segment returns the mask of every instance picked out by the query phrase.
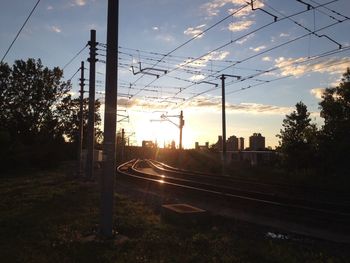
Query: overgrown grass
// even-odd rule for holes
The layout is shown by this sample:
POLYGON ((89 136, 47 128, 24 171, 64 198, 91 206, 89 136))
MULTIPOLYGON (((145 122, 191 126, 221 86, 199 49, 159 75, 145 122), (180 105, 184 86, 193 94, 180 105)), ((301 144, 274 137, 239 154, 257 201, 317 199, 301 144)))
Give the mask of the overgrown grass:
POLYGON ((276 240, 269 238, 265 235, 268 230, 239 222, 222 218, 214 218, 210 224, 203 226, 186 227, 168 224, 162 221, 159 215, 144 204, 116 194, 115 201, 115 229, 123 236, 128 237, 121 244, 112 240, 95 239, 88 242, 87 237, 97 233, 99 213, 99 191, 96 183, 85 183, 73 177, 71 173, 61 170, 57 170, 2 177, 0 184, 0 262, 188 262, 347 262, 349 254, 346 245, 342 245, 298 239, 276 240))
MULTIPOLYGON (((252 167, 250 166, 249 162, 234 162, 227 165, 225 174, 234 177, 240 177, 266 183, 278 183, 305 186, 329 190, 335 192, 339 191, 344 192, 348 192, 348 187, 350 184, 350 176, 345 176, 323 175, 315 170, 295 171, 288 170, 273 164, 269 165, 263 165, 252 167)), ((182 152, 182 157, 179 156, 179 152, 166 149, 162 149, 156 157, 158 160, 173 166, 189 170, 217 174, 222 174, 222 165, 220 153, 206 151, 186 150, 182 152)))

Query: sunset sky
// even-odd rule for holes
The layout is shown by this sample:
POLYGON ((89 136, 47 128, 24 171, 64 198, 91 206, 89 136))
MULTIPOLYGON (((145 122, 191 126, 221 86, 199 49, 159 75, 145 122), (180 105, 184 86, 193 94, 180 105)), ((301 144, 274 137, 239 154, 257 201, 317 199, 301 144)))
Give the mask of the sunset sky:
MULTIPOLYGON (((161 114, 176 116, 183 110, 185 119, 184 136, 184 148, 193 148, 196 140, 202 145, 207 141, 213 144, 221 133, 221 73, 241 76, 240 80, 228 77, 226 81, 227 137, 234 135, 245 138, 246 147, 250 134, 260 131, 266 138, 266 146, 278 146, 276 135, 282 127, 282 119, 292 111, 297 102, 303 101, 311 112, 313 121, 322 126, 318 104, 324 88, 337 85, 346 68, 350 66, 350 37, 349 32, 350 0, 303 0, 311 7, 295 0, 264 0, 254 1, 254 10, 243 0, 120 0, 119 37, 119 64, 118 103, 119 115, 129 115, 129 122, 118 122, 117 129, 125 128, 133 144, 141 144, 142 140, 157 140, 158 144, 168 143, 173 139, 178 143, 179 129, 172 123, 151 121, 160 119, 161 114), (141 68, 154 68, 133 76, 132 67, 137 74, 141 62, 141 68), (153 74, 160 74, 158 79, 153 74)), ((11 65, 15 59, 41 58, 43 65, 65 67, 64 76, 67 81, 78 69, 82 60, 87 61, 88 47, 71 63, 67 64, 87 43, 91 29, 96 29, 98 43, 106 44, 106 22, 107 0, 42 0, 4 61, 11 65)), ((0 53, 2 57, 37 0, 0 0, 0 53)), ((103 99, 105 72, 105 48, 101 45, 98 52, 100 61, 97 65, 97 98, 103 99)), ((74 96, 77 96, 79 73, 72 79, 74 96)), ((178 122, 178 118, 172 117, 173 122, 178 122)))

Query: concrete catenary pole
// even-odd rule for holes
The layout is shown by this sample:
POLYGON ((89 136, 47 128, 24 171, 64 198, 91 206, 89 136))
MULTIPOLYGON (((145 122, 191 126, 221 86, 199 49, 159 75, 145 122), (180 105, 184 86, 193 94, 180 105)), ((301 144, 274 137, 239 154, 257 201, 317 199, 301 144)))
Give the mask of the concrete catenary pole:
POLYGON ((222 82, 222 155, 223 169, 223 173, 225 173, 225 167, 227 163, 226 149, 226 124, 225 99, 225 81, 226 77, 231 77, 239 79, 237 80, 241 79, 241 76, 225 74, 222 74, 220 78, 222 82))
POLYGON ((84 89, 84 80, 85 82, 84 73, 84 61, 82 61, 80 71, 81 69, 80 86, 80 94, 79 117, 79 132, 78 137, 79 135, 78 146, 78 175, 79 177, 82 176, 83 169, 82 160, 83 137, 83 111, 84 89))
POLYGON ((90 46, 90 56, 88 60, 90 64, 89 75, 89 105, 88 120, 87 143, 87 154, 86 171, 86 175, 87 179, 91 180, 93 176, 94 168, 94 154, 95 132, 95 92, 95 78, 96 70, 95 72, 96 56, 96 31, 91 29, 90 34, 90 40, 88 43, 90 46))
POLYGON ((179 145, 179 149, 182 150, 182 135, 184 123, 183 115, 183 111, 181 109, 180 115, 180 119, 179 126, 180 132, 179 145))
POLYGON ((125 131, 126 130, 122 129, 122 133, 121 144, 121 160, 124 161, 125 157, 125 131))
POLYGON ((225 103, 225 76, 223 73, 220 78, 222 82, 222 158, 223 166, 227 165, 226 164, 226 122, 225 103))
POLYGON ((108 0, 107 34, 107 48, 106 71, 105 105, 104 124, 104 152, 103 175, 101 181, 101 208, 100 231, 103 236, 108 237, 113 237, 114 190, 116 171, 116 132, 117 114, 117 91, 118 71, 117 64, 118 46, 119 0, 108 0))

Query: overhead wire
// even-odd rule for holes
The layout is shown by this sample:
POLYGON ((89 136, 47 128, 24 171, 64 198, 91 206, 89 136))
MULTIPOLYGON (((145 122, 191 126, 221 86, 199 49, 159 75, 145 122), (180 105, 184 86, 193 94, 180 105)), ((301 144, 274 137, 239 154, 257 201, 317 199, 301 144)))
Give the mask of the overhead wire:
POLYGON ((85 50, 85 48, 89 45, 87 44, 73 56, 63 67, 62 70, 63 70, 67 67, 85 50))
MULTIPOLYGON (((314 30, 305 35, 301 36, 297 38, 286 42, 272 48, 259 53, 240 61, 237 61, 219 71, 216 71, 215 74, 218 74, 218 72, 222 72, 227 69, 236 65, 236 64, 244 62, 255 57, 263 54, 272 50, 291 43, 311 34, 330 27, 342 22, 348 19, 347 18, 343 20, 337 20, 337 22, 317 30, 314 30)), ((157 62, 153 66, 161 62, 168 63, 164 61, 164 56, 175 57, 174 55, 170 55, 170 51, 166 54, 155 52, 149 52, 150 54, 152 53, 156 55, 162 55, 163 57, 159 59, 150 57, 144 57, 144 59, 152 61, 154 60, 157 62)), ((277 22, 288 18, 309 11, 305 10, 277 20, 277 22)), ((325 6, 333 2, 335 2, 338 0, 335 0, 313 7, 314 10, 320 7, 325 6)), ((140 92, 150 86, 156 80, 154 80, 132 96, 136 96, 140 92)), ((260 81, 259 85, 264 84, 271 81, 259 80, 254 81, 260 81)), ((180 88, 178 94, 182 92, 189 87, 180 88)), ((194 60, 198 60, 209 53, 209 52, 194 60)), ((225 44, 228 45, 236 41, 231 40, 230 42, 225 44)), ((215 76, 213 74, 206 77, 206 79, 215 76)), ((194 82, 189 86, 191 86, 198 84, 197 82, 194 82)), ((210 51, 211 53, 217 51, 218 49, 210 51)), ((134 50, 138 52, 143 52, 136 49, 134 50)), ((124 54, 127 55, 132 57, 132 54, 124 54)), ((135 84, 140 78, 132 83, 135 84)), ((189 61, 186 63, 193 63, 193 61, 189 61)), ((245 35, 240 37, 241 39, 245 37, 245 35)), ((173 77, 169 75, 165 75, 168 77, 173 77)), ((252 35, 252 32, 247 33, 252 35)), ((252 77, 248 78, 252 80, 252 77)), ((261 72, 264 73, 263 69, 261 72)), ((266 27, 269 25, 265 25, 266 27)), ((174 71, 179 69, 175 69, 174 71)), ((133 49, 128 49, 131 50, 133 49)))
MULTIPOLYGON (((289 20, 291 21, 298 26, 302 28, 308 32, 320 38, 323 37, 327 38, 328 39, 332 42, 337 44, 340 48, 342 46, 336 41, 327 35, 323 34, 324 35, 320 35, 316 33, 315 32, 315 26, 314 24, 314 29, 312 30, 308 28, 300 23, 296 21, 290 17, 287 18, 282 12, 280 12, 276 9, 266 3, 266 7, 267 6, 271 9, 278 13, 280 15, 285 17, 289 20)), ((331 17, 335 20, 340 23, 344 21, 342 20, 336 19, 333 17, 331 17)), ((314 18, 315 20, 315 17, 314 18)))
POLYGON ((30 12, 28 16, 17 33, 15 37, 6 51, 2 58, 0 63, 2 63, 7 55, 11 49, 13 45, 22 31, 28 21, 34 12, 40 2, 40 0, 38 0, 30 12))
POLYGON ((77 71, 67 80, 67 82, 71 82, 71 81, 81 69, 80 66, 77 71))
MULTIPOLYGON (((264 72, 255 74, 255 75, 246 77, 241 79, 241 80, 228 83, 225 86, 227 87, 233 84, 247 80, 257 76, 257 75, 269 73, 277 70, 289 67, 292 65, 296 65, 308 62, 317 59, 336 54, 350 50, 350 46, 346 46, 348 47, 345 47, 340 50, 338 49, 320 54, 313 57, 305 60, 306 61, 300 61, 293 63, 288 64, 282 67, 277 67, 267 70, 264 72)), ((276 79, 269 80, 264 83, 263 82, 251 85, 247 87, 231 92, 226 93, 226 95, 237 92, 240 90, 245 90, 256 86, 260 86, 265 84, 268 83, 293 76, 294 75, 290 75, 286 76, 283 76, 276 79)), ((176 108, 181 106, 187 102, 195 98, 207 93, 220 89, 220 87, 214 87, 216 88, 211 88, 201 92, 195 94, 182 103, 178 105, 177 106, 176 108)), ((344 62, 342 62, 338 64, 350 63, 348 61, 344 62)), ((322 68, 317 68, 320 69, 322 68)))
MULTIPOLYGON (((238 8, 227 16, 222 19, 211 26, 202 31, 183 43, 167 53, 163 56, 163 59, 189 43, 200 36, 204 34, 216 26, 229 18, 233 15, 239 12, 250 5, 250 3, 245 4, 247 5, 243 5, 238 8)), ((133 82, 133 84, 140 80, 142 77, 143 79, 143 75, 141 75, 138 79, 133 82)), ((152 67, 153 68, 157 66, 160 62, 156 62, 152 67)), ((134 93, 133 97, 140 93, 139 92, 135 95, 134 93)))
MULTIPOLYGON (((311 32, 288 41, 273 47, 251 56, 239 61, 237 64, 247 61, 251 59, 276 49, 291 43, 303 38, 313 33, 311 32)), ((320 31, 333 26, 340 23, 341 22, 335 22, 331 24, 321 28, 315 31, 315 32, 320 31)), ((219 71, 222 72, 236 65, 236 64, 233 64, 219 71)), ((215 76, 214 73, 213 75, 209 75, 207 78, 215 76)), ((194 85, 191 85, 185 88, 186 89, 190 87, 194 85)), ((346 20, 348 19, 344 19, 342 22, 346 20)), ((202 80, 206 80, 206 77, 205 79, 202 80)))
MULTIPOLYGON (((335 14, 344 18, 349 19, 349 17, 344 15, 343 14, 332 9, 326 6, 323 6, 323 8, 335 14)), ((319 3, 313 0, 309 0, 312 2, 316 4, 320 4, 319 3)), ((316 10, 319 11, 320 13, 320 10, 316 10)))
MULTIPOLYGON (((259 31, 277 22, 279 22, 289 18, 292 17, 296 16, 309 11, 310 10, 303 10, 282 18, 278 19, 277 20, 264 25, 243 35, 220 46, 198 57, 191 61, 188 61, 174 69, 170 70, 165 76, 169 77, 169 74, 179 69, 180 67, 188 64, 198 60, 230 45, 233 43, 245 38, 250 35, 254 34, 259 31)), ((315 8, 319 8, 319 7, 327 5, 334 2, 339 1, 337 0, 333 0, 328 2, 314 7, 315 8)), ((158 78, 153 80, 145 86, 145 88, 152 84, 160 78, 158 78)), ((137 96, 141 91, 137 92, 132 96, 137 96)), ((233 66, 231 65, 223 69, 225 70, 233 66)), ((239 61, 234 64, 235 65, 242 62, 243 61, 239 61)), ((319 30, 323 30, 327 27, 319 29, 319 30)), ((290 42, 291 43, 292 42, 297 40, 299 39, 296 39, 290 42)), ((285 45, 290 43, 288 43, 286 43, 282 45, 281 46, 285 45)), ((214 75, 210 75, 207 77, 211 77, 214 75)), ((258 56, 257 55, 250 57, 252 58, 256 56, 258 56)), ((136 83, 139 79, 133 82, 136 83)), ((190 87, 194 85, 196 85, 195 84, 188 86, 190 87)), ((312 33, 310 33, 306 35, 306 36, 311 34, 312 33)), ((305 35, 300 38, 306 37, 305 36, 305 35)), ((165 75, 160 76, 161 77, 165 75)), ((343 20, 344 21, 347 19, 343 20)))
MULTIPOLYGON (((307 73, 317 71, 326 68, 330 66, 340 65, 349 63, 349 61, 345 61, 341 62, 337 62, 331 63, 323 67, 319 67, 316 69, 312 69, 304 71, 303 73, 307 73)), ((242 91, 248 89, 258 86, 260 86, 265 84, 267 83, 256 83, 258 84, 249 85, 248 87, 239 89, 237 90, 226 93, 226 95, 228 95, 242 91)), ((293 77, 294 76, 293 74, 289 74, 289 75, 284 76, 270 80, 269 79, 269 83, 272 82, 287 78, 293 77)))

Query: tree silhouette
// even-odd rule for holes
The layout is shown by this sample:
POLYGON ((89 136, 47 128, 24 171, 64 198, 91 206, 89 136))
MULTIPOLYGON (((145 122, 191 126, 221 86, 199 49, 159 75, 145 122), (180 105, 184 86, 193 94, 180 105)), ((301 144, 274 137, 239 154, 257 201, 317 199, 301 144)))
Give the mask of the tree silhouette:
POLYGON ((53 108, 58 100, 62 98, 71 89, 68 83, 61 81, 63 71, 56 67, 51 70, 43 66, 41 60, 29 59, 27 61, 17 60, 11 69, 7 64, 0 65, 0 103, 1 107, 0 120, 0 129, 9 133, 12 139, 20 142, 24 144, 31 144, 35 142, 51 140, 60 140, 62 137, 56 128, 57 122, 53 115, 53 108))
POLYGON ((283 128, 277 136, 280 140, 278 149, 282 154, 282 158, 284 163, 288 168, 296 170, 305 169, 309 168, 313 165, 314 161, 314 154, 316 150, 317 144, 317 129, 315 124, 311 124, 310 114, 307 109, 307 106, 302 102, 296 103, 296 110, 291 113, 292 114, 287 115, 282 124, 283 128))
POLYGON ((343 75, 343 77, 339 86, 331 88, 327 88, 322 96, 323 100, 320 104, 321 111, 321 115, 324 119, 324 124, 321 135, 321 146, 322 162, 325 166, 324 169, 335 171, 338 173, 344 173, 348 172, 349 165, 347 160, 350 154, 350 70, 348 67, 347 70, 343 75))
POLYGON ((40 59, 29 59, 26 61, 20 60, 16 60, 12 67, 4 63, 0 63, 0 160, 2 167, 17 167, 20 162, 21 167, 37 165, 48 165, 52 164, 58 160, 61 152, 61 147, 64 143, 62 131, 57 128, 58 120, 54 115, 54 110, 58 102, 66 96, 71 87, 69 83, 62 81, 63 71, 57 67, 51 69, 44 67, 40 59))
MULTIPOLYGON (((72 98, 71 95, 68 95, 58 104, 55 111, 55 115, 58 120, 58 128, 65 137, 69 142, 77 143, 79 139, 79 124, 80 98, 72 98)), ((99 100, 95 100, 95 134, 96 142, 101 142, 102 138, 102 132, 100 128, 101 122, 100 108, 101 104, 99 100)), ((86 145, 87 128, 88 118, 88 103, 89 99, 85 98, 83 101, 83 145, 86 145)))

